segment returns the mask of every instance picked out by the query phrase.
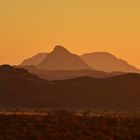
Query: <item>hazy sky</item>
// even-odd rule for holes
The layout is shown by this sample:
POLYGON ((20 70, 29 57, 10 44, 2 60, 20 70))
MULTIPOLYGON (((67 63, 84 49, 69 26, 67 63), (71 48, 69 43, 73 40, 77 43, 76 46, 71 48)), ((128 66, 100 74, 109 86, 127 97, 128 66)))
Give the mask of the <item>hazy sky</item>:
POLYGON ((85 52, 104 51, 109 51, 117 56, 127 60, 128 62, 137 66, 140 68, 140 0, 0 0, 0 63, 4 63, 17 64, 23 59, 33 55, 39 52, 47 52, 52 50, 54 46, 58 44, 63 45, 71 51, 75 53, 81 54, 85 52))

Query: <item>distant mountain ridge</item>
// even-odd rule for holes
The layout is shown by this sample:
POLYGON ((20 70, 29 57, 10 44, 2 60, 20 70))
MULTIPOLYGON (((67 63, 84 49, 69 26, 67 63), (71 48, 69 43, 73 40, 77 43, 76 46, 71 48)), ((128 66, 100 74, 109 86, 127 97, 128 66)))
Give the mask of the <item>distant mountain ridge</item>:
POLYGON ((66 49, 64 47, 57 45, 52 52, 48 53, 40 53, 36 55, 31 58, 25 60, 19 65, 22 66, 27 66, 34 65, 36 68, 49 71, 60 71, 67 70, 65 71, 82 70, 88 70, 103 71, 108 73, 117 72, 122 72, 131 73, 129 72, 136 73, 140 73, 140 70, 134 66, 132 65, 131 65, 124 60, 120 59, 113 55, 107 52, 96 52, 83 54, 83 55, 79 57, 80 56, 71 53, 66 49))
POLYGON ((109 72, 117 71, 128 72, 140 73, 140 70, 134 66, 133 66, 129 64, 124 60, 120 59, 113 55, 109 53, 105 52, 95 52, 91 53, 83 54, 81 57, 82 60, 86 62, 86 63, 92 67, 93 66, 97 69, 102 71, 109 72))
POLYGON ((50 70, 52 71, 38 69, 34 66, 14 66, 17 68, 23 68, 29 71, 29 72, 38 76, 41 78, 46 79, 51 81, 54 80, 63 80, 68 79, 81 77, 88 76, 95 78, 104 78, 120 75, 125 74, 122 72, 113 72, 109 73, 101 71, 91 70, 50 70))

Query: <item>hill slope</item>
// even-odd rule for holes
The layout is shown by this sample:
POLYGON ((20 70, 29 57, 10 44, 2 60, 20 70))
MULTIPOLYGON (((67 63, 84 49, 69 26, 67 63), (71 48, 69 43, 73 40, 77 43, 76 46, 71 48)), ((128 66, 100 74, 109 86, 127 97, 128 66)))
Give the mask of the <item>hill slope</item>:
POLYGON ((30 58, 24 60, 20 65, 23 66, 33 65, 37 65, 43 61, 47 56, 47 53, 40 53, 30 58))
POLYGON ((0 107, 39 107, 58 108, 62 108, 85 109, 100 109, 105 110, 124 109, 122 110, 134 109, 132 110, 140 109, 140 101, 139 103, 140 95, 140 74, 126 74, 118 76, 107 78, 98 78, 84 77, 67 80, 55 81, 50 82, 46 80, 41 79, 36 76, 29 73, 25 70, 15 68, 8 66, 0 66, 0 107))

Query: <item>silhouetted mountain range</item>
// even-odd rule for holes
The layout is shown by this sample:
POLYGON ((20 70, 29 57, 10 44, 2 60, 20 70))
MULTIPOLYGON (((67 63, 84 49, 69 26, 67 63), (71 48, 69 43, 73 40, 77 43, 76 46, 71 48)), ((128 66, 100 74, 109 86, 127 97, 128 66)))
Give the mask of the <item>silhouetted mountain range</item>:
POLYGON ((131 72, 140 73, 140 70, 133 66, 129 64, 124 60, 120 59, 109 53, 105 52, 96 52, 94 53, 90 53, 82 55, 81 58, 83 60, 89 65, 92 67, 94 66, 96 69, 107 72, 119 71, 126 72, 131 72))
POLYGON ((98 52, 85 54, 80 57, 77 55, 71 53, 63 47, 61 46, 56 46, 52 52, 51 53, 47 53, 39 54, 31 58, 27 59, 22 62, 20 66, 27 66, 32 65, 36 66, 36 68, 45 70, 50 71, 62 70, 62 71, 66 70, 70 71, 77 70, 95 70, 96 68, 96 71, 113 72, 115 71, 124 72, 129 72, 140 73, 140 70, 137 68, 129 64, 124 60, 120 59, 113 55, 109 53, 105 52, 98 52))
POLYGON ((101 71, 91 70, 53 70, 49 71, 47 70, 43 70, 39 69, 34 66, 14 66, 17 68, 23 68, 29 71, 29 72, 38 76, 41 78, 49 80, 60 80, 69 79, 88 76, 95 78, 104 78, 120 75, 125 73, 122 72, 113 72, 109 73, 101 71))
POLYGON ((140 95, 140 74, 125 74, 108 78, 98 78, 84 77, 66 80, 56 81, 51 82, 46 80, 41 79, 23 69, 16 68, 6 65, 0 67, 0 107, 37 107, 60 108, 64 107, 67 108, 73 108, 86 109, 84 108, 93 109, 131 109, 135 110, 136 109, 140 109, 140 101, 139 103, 140 95))

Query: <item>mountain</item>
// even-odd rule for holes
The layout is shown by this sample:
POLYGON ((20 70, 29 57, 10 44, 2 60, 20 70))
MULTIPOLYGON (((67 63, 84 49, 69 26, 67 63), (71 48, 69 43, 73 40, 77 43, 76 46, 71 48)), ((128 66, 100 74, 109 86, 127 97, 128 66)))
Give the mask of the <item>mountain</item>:
POLYGON ((126 74, 118 76, 107 78, 99 78, 83 77, 69 80, 57 81, 56 83, 64 86, 63 92, 66 94, 61 100, 67 102, 64 104, 70 105, 70 104, 74 107, 95 109, 108 110, 112 110, 116 109, 123 110, 135 110, 140 109, 140 101, 139 103, 140 95, 140 76, 139 74, 129 73, 131 74, 126 74))
POLYGON ((52 82, 45 80, 39 78, 23 69, 16 68, 6 65, 0 67, 0 106, 3 107, 19 107, 17 108, 23 107, 30 108, 38 107, 57 108, 80 109, 91 109, 112 110, 116 109, 123 110, 136 110, 140 109, 140 101, 139 103, 140 95, 140 75, 135 73, 125 74, 108 78, 100 78, 82 77, 73 79, 57 81, 52 81, 52 82))
POLYGON ((38 77, 52 81, 53 80, 62 80, 75 78, 89 76, 95 78, 104 78, 120 75, 125 74, 122 72, 113 72, 109 73, 101 71, 91 70, 50 70, 52 71, 38 69, 34 66, 14 66, 17 68, 23 68, 27 70, 31 73, 37 75, 38 77))
POLYGON ((81 59, 86 62, 86 63, 92 67, 93 66, 97 69, 102 71, 109 72, 116 71, 129 72, 140 73, 140 70, 133 66, 129 64, 124 60, 120 59, 109 53, 105 52, 96 52, 94 53, 88 53, 81 56, 81 59))
POLYGON ((30 73, 26 70, 21 68, 17 68, 19 69, 13 67, 9 65, 1 65, 0 68, 0 80, 8 79, 17 78, 30 79, 34 80, 35 79, 39 79, 37 76, 30 73))
POLYGON ((33 65, 37 65, 43 61, 47 56, 47 53, 40 53, 36 55, 23 61, 20 65, 23 66, 33 65))
POLYGON ((63 47, 61 46, 56 46, 52 52, 48 54, 46 58, 38 65, 37 64, 37 68, 41 69, 50 70, 77 70, 92 69, 92 68, 85 63, 79 56, 71 53, 63 47))
POLYGON ((43 98, 46 98, 44 102, 45 102, 50 98, 46 96, 50 96, 52 87, 50 86, 50 82, 46 80, 41 79, 35 75, 32 74, 27 71, 27 70, 19 68, 15 68, 8 65, 4 65, 0 66, 0 107, 38 107, 43 100, 43 98))

